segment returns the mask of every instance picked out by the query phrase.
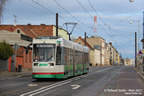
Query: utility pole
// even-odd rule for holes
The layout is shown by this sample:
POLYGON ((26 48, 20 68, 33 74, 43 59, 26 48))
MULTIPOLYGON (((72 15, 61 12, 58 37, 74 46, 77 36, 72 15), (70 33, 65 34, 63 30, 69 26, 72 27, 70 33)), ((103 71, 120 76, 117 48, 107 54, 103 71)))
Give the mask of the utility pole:
POLYGON ((114 47, 113 49, 113 66, 114 64, 114 47))
POLYGON ((100 42, 100 64, 102 67, 102 42, 100 42))
POLYGON ((111 46, 110 48, 110 66, 111 64, 111 46))
MULTIPOLYGON (((143 13, 143 40, 144 38, 144 11, 143 13)), ((144 70, 144 55, 143 57, 143 72, 144 70)), ((143 50, 144 48, 144 42, 143 44, 143 50)))
POLYGON ((56 35, 58 39, 58 13, 56 13, 56 35))
POLYGON ((85 33, 85 47, 86 45, 86 31, 85 33))
POLYGON ((137 68, 137 56, 136 58, 137 52, 137 32, 135 32, 135 68, 137 68))

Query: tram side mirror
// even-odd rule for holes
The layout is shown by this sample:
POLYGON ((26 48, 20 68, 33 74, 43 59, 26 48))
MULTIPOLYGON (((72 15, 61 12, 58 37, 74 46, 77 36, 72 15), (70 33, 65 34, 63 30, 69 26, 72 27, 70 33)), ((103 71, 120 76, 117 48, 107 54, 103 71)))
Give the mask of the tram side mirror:
POLYGON ((61 53, 61 47, 59 46, 57 46, 57 50, 60 55, 61 53))

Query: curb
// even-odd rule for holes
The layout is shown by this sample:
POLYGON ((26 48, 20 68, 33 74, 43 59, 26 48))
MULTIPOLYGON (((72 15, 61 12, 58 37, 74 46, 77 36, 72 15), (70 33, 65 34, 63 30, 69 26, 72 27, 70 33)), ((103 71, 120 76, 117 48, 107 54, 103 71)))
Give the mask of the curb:
POLYGON ((14 77, 23 77, 32 76, 32 73, 28 73, 26 74, 3 74, 5 75, 1 74, 0 73, 0 78, 4 78, 5 76, 5 78, 14 77))
POLYGON ((144 82, 144 76, 133 67, 133 68, 136 72, 141 78, 144 82))

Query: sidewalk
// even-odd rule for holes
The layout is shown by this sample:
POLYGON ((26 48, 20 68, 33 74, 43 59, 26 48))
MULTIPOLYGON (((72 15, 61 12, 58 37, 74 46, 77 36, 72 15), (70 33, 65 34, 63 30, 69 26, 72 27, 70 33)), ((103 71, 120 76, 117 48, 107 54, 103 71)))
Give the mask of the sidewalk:
POLYGON ((31 76, 32 74, 32 72, 30 71, 26 72, 8 72, 0 73, 0 78, 4 78, 13 77, 20 77, 31 76))
POLYGON ((133 67, 133 68, 141 78, 141 80, 142 78, 144 82, 144 73, 143 68, 140 68, 140 70, 136 69, 138 68, 133 67))
POLYGON ((111 80, 96 93, 95 96, 144 96, 144 86, 143 82, 140 77, 136 74, 139 74, 140 76, 141 73, 137 71, 134 67, 126 66, 128 67, 126 67, 118 72, 111 80))

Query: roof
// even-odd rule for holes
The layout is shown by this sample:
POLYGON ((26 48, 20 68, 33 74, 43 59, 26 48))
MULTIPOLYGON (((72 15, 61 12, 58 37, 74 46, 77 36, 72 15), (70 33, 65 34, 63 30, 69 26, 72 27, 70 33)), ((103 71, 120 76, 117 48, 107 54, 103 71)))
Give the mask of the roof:
POLYGON ((15 25, 17 26, 11 25, 0 25, 0 30, 5 30, 13 32, 19 28, 21 30, 28 36, 32 38, 35 38, 39 36, 53 36, 53 26, 55 25, 43 25, 45 24, 39 25, 33 25, 29 24, 27 25, 15 25))
MULTIPOLYGON (((82 38, 80 37, 73 42, 76 42, 79 38, 84 44, 85 42, 85 40, 82 38)), ((86 41, 86 46, 89 47, 90 50, 92 47, 93 46, 89 46, 91 45, 86 41)))
POLYGON ((25 46, 27 46, 32 42, 21 39, 22 35, 18 33, 7 31, 3 30, 1 31, 0 32, 0 41, 6 40, 6 43, 7 41, 10 45, 14 45, 16 43, 21 46, 27 47, 25 46))

